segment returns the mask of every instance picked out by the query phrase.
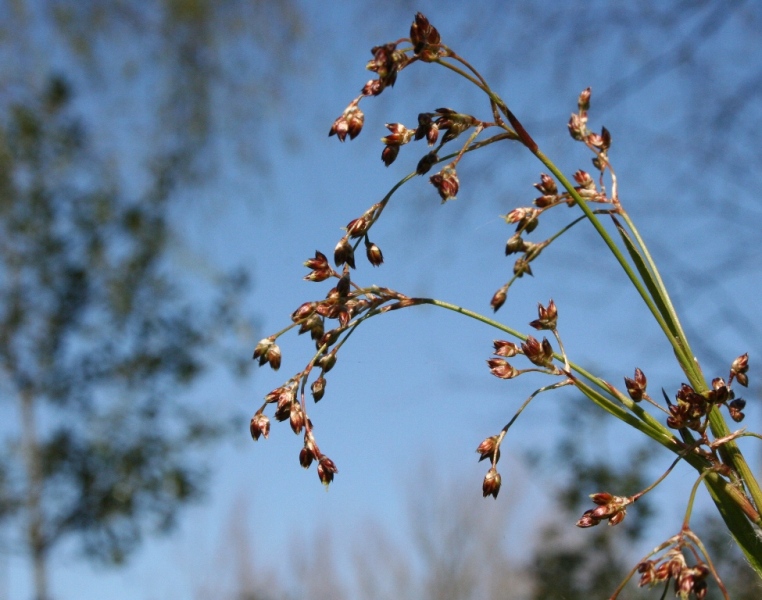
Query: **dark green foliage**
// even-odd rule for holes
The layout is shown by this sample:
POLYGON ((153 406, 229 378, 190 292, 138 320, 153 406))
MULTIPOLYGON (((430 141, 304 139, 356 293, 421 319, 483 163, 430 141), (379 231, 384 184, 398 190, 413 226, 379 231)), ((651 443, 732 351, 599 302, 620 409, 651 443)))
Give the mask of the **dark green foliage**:
MULTIPOLYGON (((121 562, 149 531, 170 529, 182 504, 200 495, 205 470, 192 449, 221 433, 223 424, 184 401, 181 392, 201 374, 215 352, 219 354, 218 333, 230 327, 235 315, 235 299, 246 281, 238 275, 221 286, 219 303, 209 302, 209 293, 188 294, 174 279, 166 251, 168 236, 167 208, 181 164, 171 157, 158 162, 146 192, 138 199, 125 198, 107 167, 89 147, 82 127, 70 113, 68 84, 54 78, 40 98, 18 98, 0 118, 0 360, 6 401, 21 405, 20 437, 9 433, 0 463, 0 517, 26 516, 36 527, 36 534, 26 533, 33 556, 44 557, 62 537, 75 533, 85 555, 104 561, 121 562)), ((9 415, 19 415, 18 406, 4 406, 9 415)))

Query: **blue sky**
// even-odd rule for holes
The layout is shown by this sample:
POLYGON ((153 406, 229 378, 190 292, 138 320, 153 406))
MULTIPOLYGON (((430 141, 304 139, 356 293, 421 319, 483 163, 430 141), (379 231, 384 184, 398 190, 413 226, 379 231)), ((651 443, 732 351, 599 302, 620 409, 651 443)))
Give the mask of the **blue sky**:
MULTIPOLYGON (((348 549, 369 517, 394 536, 407 540, 407 497, 471 492, 475 510, 488 514, 511 509, 503 539, 510 549, 533 534, 522 514, 527 507, 543 506, 556 474, 530 472, 520 457, 528 448, 551 449, 563 415, 564 393, 540 397, 510 432, 501 463, 504 487, 497 502, 481 500, 480 485, 486 469, 473 452, 483 438, 499 431, 525 397, 546 380, 528 377, 505 383, 490 376, 485 363, 497 334, 484 326, 431 308, 418 308, 373 320, 356 332, 329 375, 326 396, 310 413, 321 449, 337 463, 340 473, 326 493, 314 471, 298 467, 300 441, 285 424, 274 423, 270 440, 251 443, 245 423, 264 395, 303 367, 312 351, 308 340, 289 334, 280 340, 284 362, 278 374, 264 368, 242 383, 216 372, 194 394, 214 410, 238 410, 244 418, 238 436, 213 452, 214 475, 206 502, 187 511, 177 532, 169 538, 149 540, 124 570, 106 570, 85 565, 66 549, 53 560, 52 587, 60 600, 202 598, 206 589, 232 589, 240 560, 246 560, 257 577, 286 577, 285 559, 329 530, 343 570, 349 570, 348 549), (446 483, 433 490, 415 489, 422 467, 433 471, 446 483), (252 556, 235 556, 246 545, 252 556)), ((667 56, 704 16, 674 26, 674 40, 626 28, 598 31, 594 6, 585 17, 578 45, 565 47, 525 32, 539 15, 528 1, 502 13, 484 2, 479 24, 459 12, 461 3, 423 3, 419 6, 450 45, 500 82, 495 85, 544 150, 568 172, 589 167, 589 153, 569 138, 565 125, 582 88, 593 86, 591 128, 606 125, 615 139, 611 156, 619 175, 620 195, 663 267, 678 304, 691 310, 684 321, 726 362, 750 348, 741 330, 725 327, 715 306, 747 302, 758 293, 758 271, 719 268, 730 246, 742 240, 744 261, 757 265, 760 216, 751 189, 709 164, 702 170, 682 157, 695 134, 684 114, 696 89, 689 71, 708 64, 705 112, 694 115, 693 128, 704 127, 733 84, 760 63, 760 52, 739 45, 748 37, 743 12, 731 17, 692 59, 630 89, 621 100, 612 85, 631 76, 653 57, 667 56), (727 193, 729 207, 706 201, 727 193), (702 283, 692 299, 682 292, 702 283), (738 217, 732 226, 717 213, 738 217)), ((418 162, 421 146, 404 146, 396 163, 386 169, 379 159, 385 122, 401 121, 413 127, 417 113, 446 106, 488 118, 484 100, 450 75, 420 64, 402 73, 394 89, 361 104, 367 119, 358 139, 342 144, 326 136, 330 125, 370 76, 364 69, 371 46, 407 35, 413 12, 364 4, 345 10, 323 10, 303 3, 307 32, 298 53, 302 61, 298 77, 284 73, 286 97, 260 115, 255 142, 270 168, 264 175, 222 135, 215 139, 215 175, 188 193, 188 202, 177 210, 179 263, 191 261, 203 287, 206 265, 246 265, 254 282, 249 307, 260 325, 247 344, 280 329, 303 301, 321 298, 329 287, 304 281, 303 261, 319 249, 330 256, 344 225, 379 199, 418 162)), ((393 200, 371 237, 383 250, 386 264, 375 270, 358 256, 357 281, 388 286, 410 295, 438 297, 488 314, 491 294, 509 277, 512 264, 502 253, 512 230, 499 218, 513 207, 530 205, 541 168, 517 145, 505 145, 462 162, 458 200, 443 205, 424 177, 411 181, 393 200)), ((552 297, 559 306, 562 337, 570 356, 617 383, 639 365, 656 385, 674 389, 682 380, 658 331, 591 229, 580 226, 533 265, 535 275, 516 284, 498 318, 523 331, 536 316, 536 305, 552 297)), ((0 570, 0 598, 28 598, 29 581, 26 561, 7 556, 0 570)), ((632 436, 622 425, 600 439, 595 431, 581 433, 616 456, 632 436)), ((137 156, 135 135, 117 128, 109 143, 137 156)), ((666 508, 663 522, 676 531, 683 506, 666 508)), ((674 488, 684 494, 694 477, 685 471, 675 474, 674 488)), ((110 95, 107 88, 82 91, 85 105, 110 95)), ((534 239, 570 220, 559 211, 534 239)), ((237 127, 223 110, 215 116, 222 131, 237 127)), ((759 415, 749 409, 748 426, 759 424, 759 415)), ((661 541, 657 533, 636 554, 661 541)), ((716 141, 705 138, 708 156, 716 141)))

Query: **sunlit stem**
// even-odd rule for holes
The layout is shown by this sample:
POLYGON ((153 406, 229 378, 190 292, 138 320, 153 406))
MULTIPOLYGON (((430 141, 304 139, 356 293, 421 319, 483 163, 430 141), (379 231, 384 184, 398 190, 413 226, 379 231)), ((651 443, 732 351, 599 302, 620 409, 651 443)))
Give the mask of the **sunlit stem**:
POLYGON ((493 466, 495 466, 497 451, 505 436, 510 428, 524 410, 535 397, 541 393, 574 384, 571 379, 566 379, 566 380, 542 387, 534 391, 522 404, 507 424, 503 428, 496 441, 496 448, 493 454, 493 466))
POLYGON ((730 600, 729 594, 718 574, 716 570, 709 554, 700 538, 690 530, 683 531, 683 535, 691 540, 694 545, 698 547, 713 577, 721 591, 721 592, 726 600, 730 600))
POLYGON ((677 464, 683 457, 682 456, 678 456, 663 474, 649 486, 631 497, 634 502, 644 495, 652 490, 666 478, 671 472, 677 464))
POLYGON ((710 472, 710 469, 707 469, 702 472, 694 483, 690 493, 682 526, 684 530, 689 529, 689 523, 693 508, 695 498, 698 488, 701 483, 710 472))

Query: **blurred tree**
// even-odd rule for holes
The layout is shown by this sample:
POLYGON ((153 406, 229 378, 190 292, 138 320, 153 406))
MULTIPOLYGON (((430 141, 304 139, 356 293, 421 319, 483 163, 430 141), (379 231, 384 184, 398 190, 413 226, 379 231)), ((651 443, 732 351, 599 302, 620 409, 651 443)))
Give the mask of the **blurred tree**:
MULTIPOLYGON (((219 301, 208 306, 203 294, 185 295, 175 279, 165 251, 168 234, 167 202, 176 183, 176 162, 171 159, 155 164, 153 185, 143 197, 131 201, 120 193, 102 162, 88 148, 85 131, 68 110, 70 90, 63 80, 55 77, 40 96, 12 105, 0 124, 0 363, 4 396, 17 405, 19 429, 7 427, 0 463, 3 478, 1 516, 24 526, 19 541, 32 556, 36 600, 48 600, 47 559, 52 549, 65 537, 76 537, 87 557, 118 564, 135 548, 146 531, 170 529, 181 505, 200 494, 204 469, 192 450, 222 431, 223 423, 181 401, 180 392, 195 380, 217 351, 215 341, 236 319, 235 296, 245 281, 239 276, 226 280, 219 301)), ((12 409, 5 405, 7 423, 12 409)))
POLYGON ((157 152, 183 157, 185 174, 192 172, 208 174, 217 166, 222 148, 214 142, 224 135, 226 153, 234 148, 262 168, 268 159, 260 144, 264 126, 285 114, 290 87, 300 72, 299 52, 307 49, 294 42, 304 35, 306 26, 293 0, 150 0, 82 1, 49 0, 39 1, 19 0, 0 5, 0 82, 0 102, 12 100, 14 90, 42 84, 47 72, 64 72, 77 89, 82 102, 87 104, 87 119, 98 128, 98 144, 129 138, 131 156, 119 156, 120 167, 149 159, 157 152))
POLYGON ((0 517, 24 526, 17 543, 32 554, 36 600, 48 599, 48 555, 62 539, 74 539, 89 558, 120 563, 149 530, 168 530, 183 502, 200 496, 205 469, 194 448, 220 433, 223 422, 180 401, 180 392, 197 379, 207 365, 221 361, 223 349, 214 341, 238 319, 235 301, 245 284, 244 276, 211 276, 206 290, 186 294, 166 247, 186 243, 167 217, 172 200, 215 167, 216 134, 226 136, 230 144, 265 166, 254 131, 259 130, 262 116, 282 108, 282 69, 295 73, 292 42, 304 26, 291 1, 244 0, 62 1, 18 1, 0 4, 0 281, 0 358, 5 396, 16 400, 18 415, 11 416, 0 464, 0 517), (50 72, 66 73, 65 77, 47 81, 50 72), (70 84, 80 92, 71 98, 70 84))

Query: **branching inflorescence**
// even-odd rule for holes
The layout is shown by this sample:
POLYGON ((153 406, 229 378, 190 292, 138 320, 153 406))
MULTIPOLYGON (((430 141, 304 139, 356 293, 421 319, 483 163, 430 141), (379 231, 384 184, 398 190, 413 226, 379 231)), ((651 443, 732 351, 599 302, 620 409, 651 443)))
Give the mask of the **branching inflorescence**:
POLYGON ((251 420, 252 438, 269 437, 270 421, 264 410, 273 403, 275 420, 288 421, 294 433, 304 435, 298 462, 307 469, 316 461, 319 480, 328 486, 337 472, 336 464, 318 449, 305 395, 308 384, 314 403, 324 398, 328 373, 335 366, 340 349, 364 321, 390 311, 421 305, 434 305, 483 322, 517 340, 495 340, 493 357, 487 360, 490 372, 500 379, 513 379, 527 372, 540 372, 556 380, 532 393, 500 432, 479 443, 477 453, 491 464, 483 482, 483 495, 497 498, 502 481, 497 469, 502 441, 524 408, 539 394, 562 387, 573 387, 601 408, 673 452, 677 457, 667 471, 648 488, 626 497, 600 491, 591 495, 594 507, 584 513, 576 525, 587 528, 605 521, 614 526, 624 519, 628 507, 663 480, 681 460, 699 472, 681 530, 645 557, 627 577, 640 572, 640 585, 674 584, 677 596, 703 598, 707 592, 706 578, 711 574, 726 598, 727 594, 700 540, 688 525, 696 489, 704 482, 727 526, 750 563, 762 576, 762 550, 755 531, 761 525, 762 493, 735 441, 750 434, 742 429, 731 433, 719 409, 725 408, 734 423, 744 419, 745 400, 735 397, 734 383, 747 386, 748 356, 744 354, 733 360, 726 380, 718 377, 707 384, 687 340, 655 263, 619 198, 616 175, 609 158, 612 137, 605 127, 598 134, 588 129, 591 89, 583 90, 567 126, 571 137, 592 150, 595 175, 579 169, 569 181, 543 152, 508 107, 466 60, 442 43, 438 32, 420 12, 410 29, 410 36, 372 49, 373 58, 366 67, 378 76, 367 83, 332 125, 329 134, 343 141, 359 136, 365 120, 359 103, 393 86, 400 72, 418 62, 441 66, 468 80, 487 97, 490 113, 485 120, 444 107, 419 114, 416 127, 388 123, 381 156, 385 166, 393 163, 404 145, 425 139, 427 146, 414 171, 399 181, 384 197, 347 224, 346 231, 334 248, 333 265, 321 251, 304 263, 309 270, 307 281, 335 283, 324 298, 304 303, 291 314, 291 324, 257 344, 253 358, 278 370, 282 354, 275 340, 294 327, 301 334, 309 332, 317 350, 306 366, 267 396, 251 420), (503 141, 519 142, 549 169, 534 186, 541 193, 530 206, 512 209, 503 219, 516 228, 506 243, 505 255, 517 255, 510 279, 499 287, 489 302, 495 312, 505 303, 510 286, 525 274, 532 275, 531 265, 547 247, 581 221, 588 221, 602 238, 663 331, 688 382, 681 385, 672 400, 662 389, 664 405, 648 395, 646 374, 636 368, 633 378, 624 377, 624 392, 571 361, 566 354, 558 328, 558 310, 553 300, 538 307, 538 318, 529 324, 533 329, 550 333, 540 341, 482 314, 436 299, 410 297, 389 288, 359 285, 352 276, 357 249, 363 244, 367 261, 375 268, 383 263, 383 253, 369 236, 399 186, 442 165, 429 179, 443 203, 455 198, 461 188, 456 168, 467 153, 503 141), (544 213, 561 205, 581 213, 548 239, 532 242, 525 238, 535 230, 544 213), (643 407, 642 400, 666 415, 664 424, 643 407), (514 358, 522 356, 530 365, 517 369, 514 358))

